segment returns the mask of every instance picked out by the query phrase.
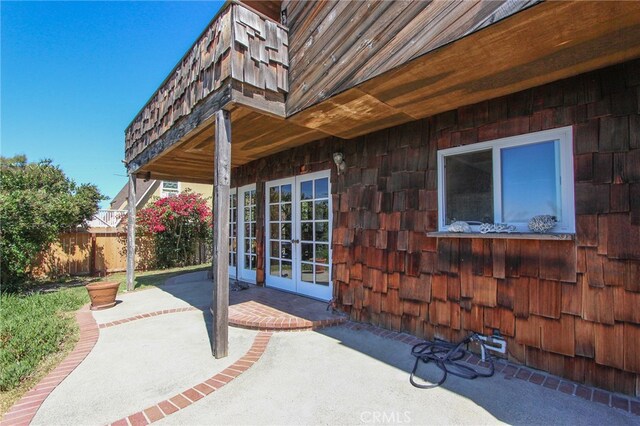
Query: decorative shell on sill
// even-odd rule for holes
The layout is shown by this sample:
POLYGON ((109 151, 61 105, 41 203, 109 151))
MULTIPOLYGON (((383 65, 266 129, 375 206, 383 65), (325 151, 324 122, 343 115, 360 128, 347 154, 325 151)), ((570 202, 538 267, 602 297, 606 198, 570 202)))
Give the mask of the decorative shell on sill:
POLYGON ((464 233, 471 232, 471 228, 469 224, 467 222, 461 221, 455 221, 448 226, 448 230, 449 232, 460 233, 464 233))
POLYGON ((491 224, 489 223, 482 223, 479 228, 479 232, 483 234, 490 233, 511 233, 517 231, 515 226, 502 223, 491 224))
POLYGON ((534 232, 539 233, 545 233, 552 229, 557 224, 557 220, 555 216, 547 215, 539 215, 531 218, 528 224, 529 229, 534 232))

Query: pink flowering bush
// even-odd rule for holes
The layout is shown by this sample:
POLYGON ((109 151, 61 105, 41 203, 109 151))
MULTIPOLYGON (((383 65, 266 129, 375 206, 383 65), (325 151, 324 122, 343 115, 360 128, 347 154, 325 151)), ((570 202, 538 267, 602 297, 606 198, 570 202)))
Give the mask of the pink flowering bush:
POLYGON ((191 264, 194 258, 196 248, 202 242, 211 243, 212 213, 205 200, 200 194, 186 191, 177 195, 159 199, 155 201, 148 207, 138 211, 136 221, 138 233, 142 237, 148 237, 153 240, 156 267, 166 268, 191 264))

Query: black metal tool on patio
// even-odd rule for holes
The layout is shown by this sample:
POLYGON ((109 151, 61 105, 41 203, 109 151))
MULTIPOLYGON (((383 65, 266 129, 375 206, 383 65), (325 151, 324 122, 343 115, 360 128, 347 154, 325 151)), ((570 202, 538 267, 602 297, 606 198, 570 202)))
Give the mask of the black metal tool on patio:
POLYGON ((437 387, 444 383, 447 378, 448 374, 450 374, 467 379, 474 379, 478 377, 491 377, 494 373, 494 364, 491 355, 487 355, 487 349, 483 341, 477 333, 473 333, 458 343, 450 343, 439 339, 418 344, 412 347, 412 355, 417 358, 410 376, 410 383, 414 386, 423 389, 427 389, 437 387), (420 362, 427 364, 433 362, 442 372, 442 376, 437 383, 424 384, 418 383, 415 379, 420 362), (468 352, 465 348, 471 342, 477 342, 481 349, 481 360, 489 364, 488 368, 481 367, 475 368, 469 365, 464 364, 462 360, 468 352))

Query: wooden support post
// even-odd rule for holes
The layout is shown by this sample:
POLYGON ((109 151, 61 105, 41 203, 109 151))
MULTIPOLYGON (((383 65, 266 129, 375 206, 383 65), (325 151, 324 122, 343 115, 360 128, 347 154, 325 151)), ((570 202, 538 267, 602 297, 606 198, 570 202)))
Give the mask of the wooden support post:
POLYGON ((129 173, 128 198, 127 204, 128 208, 127 237, 127 256, 126 277, 127 291, 132 291, 134 287, 135 259, 135 233, 136 211, 136 205, 137 201, 136 196, 136 176, 129 173))
POLYGON ((228 356, 228 315, 229 293, 229 205, 230 183, 231 145, 231 128, 229 111, 220 110, 215 113, 215 146, 213 204, 213 217, 214 221, 213 234, 213 256, 212 263, 213 293, 212 310, 213 318, 211 342, 213 355, 217 358, 222 358, 228 356))

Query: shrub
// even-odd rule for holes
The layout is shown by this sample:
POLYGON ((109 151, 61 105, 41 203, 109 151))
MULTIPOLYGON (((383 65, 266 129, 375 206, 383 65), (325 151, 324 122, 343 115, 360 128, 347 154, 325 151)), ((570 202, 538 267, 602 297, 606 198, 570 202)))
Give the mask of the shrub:
POLYGON ((199 194, 187 191, 177 195, 158 199, 148 207, 139 211, 136 218, 137 232, 142 239, 150 237, 153 241, 156 267, 167 268, 192 264, 194 260, 195 248, 202 242, 211 243, 211 210, 208 206, 206 200, 199 194))
POLYGON ((16 291, 29 275, 32 267, 41 253, 46 250, 57 239, 60 232, 80 225, 93 216, 98 208, 98 203, 105 198, 100 193, 95 185, 89 184, 78 185, 66 176, 63 171, 49 160, 44 160, 37 163, 29 163, 24 155, 11 158, 0 157, 0 222, 3 226, 0 230, 0 243, 1 269, 0 282, 3 291, 16 291))

